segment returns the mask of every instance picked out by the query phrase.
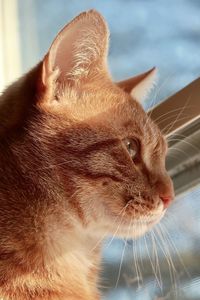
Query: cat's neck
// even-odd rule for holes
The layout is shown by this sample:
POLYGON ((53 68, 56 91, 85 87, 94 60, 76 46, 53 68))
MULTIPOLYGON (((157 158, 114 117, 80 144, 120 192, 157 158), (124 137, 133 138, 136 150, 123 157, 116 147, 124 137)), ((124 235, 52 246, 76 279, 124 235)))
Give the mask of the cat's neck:
MULTIPOLYGON (((67 194, 63 187, 59 177, 52 167, 54 162, 43 156, 43 152, 42 145, 35 144, 35 142, 27 132, 23 132, 15 137, 2 140, 0 146, 0 170, 4 170, 4 175, 0 183, 1 199, 6 198, 6 206, 10 200, 10 205, 13 205, 13 199, 16 201, 18 208, 26 212, 27 218, 33 214, 34 218, 33 223, 35 227, 32 232, 27 232, 28 237, 27 241, 27 245, 23 244, 24 250, 33 248, 33 253, 31 253, 32 261, 36 261, 38 253, 44 257, 45 263, 50 271, 54 270, 61 275, 61 282, 58 278, 54 278, 58 285, 62 284, 62 280, 69 283, 68 290, 72 287, 77 291, 77 299, 79 299, 78 294, 84 295, 83 299, 98 299, 97 292, 94 288, 96 285, 100 255, 100 244, 97 237, 92 236, 86 228, 84 229, 82 225, 77 218, 76 212, 74 213, 67 194), (5 189, 7 194, 2 194, 5 189), (37 236, 33 236, 36 231, 37 236), (38 246, 34 243, 39 242, 38 246), (41 240, 43 243, 41 247, 41 240)), ((22 226, 23 218, 20 225, 18 221, 13 225, 16 233, 19 226, 22 226)), ((26 235, 26 224, 24 224, 24 234, 26 235)), ((33 270, 34 266, 27 261, 33 270)))

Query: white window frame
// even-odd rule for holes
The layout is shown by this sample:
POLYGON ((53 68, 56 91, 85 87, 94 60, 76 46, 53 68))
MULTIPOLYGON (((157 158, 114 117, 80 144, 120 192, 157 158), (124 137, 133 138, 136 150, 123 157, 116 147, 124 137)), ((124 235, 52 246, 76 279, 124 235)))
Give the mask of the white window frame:
POLYGON ((18 12, 18 0, 0 0, 0 92, 10 83, 14 80, 21 75, 22 70, 21 65, 21 57, 20 52, 21 54, 20 43, 20 36, 18 12))
POLYGON ((200 78, 198 78, 178 92, 154 107, 149 112, 149 114, 154 121, 157 122, 161 130, 171 142, 169 142, 169 147, 171 147, 173 151, 169 151, 169 155, 167 158, 167 168, 173 180, 176 194, 179 194, 199 184, 200 180, 200 78), (172 155, 177 155, 175 160, 172 155), (161 121, 162 114, 163 116, 161 121))

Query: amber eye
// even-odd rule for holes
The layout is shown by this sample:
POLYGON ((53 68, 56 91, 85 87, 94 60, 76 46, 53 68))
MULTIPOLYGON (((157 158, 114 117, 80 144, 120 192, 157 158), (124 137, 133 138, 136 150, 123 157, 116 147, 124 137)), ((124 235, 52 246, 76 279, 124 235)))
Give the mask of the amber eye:
POLYGON ((139 151, 139 144, 138 140, 132 139, 126 138, 128 139, 124 139, 124 143, 133 161, 137 156, 139 151))

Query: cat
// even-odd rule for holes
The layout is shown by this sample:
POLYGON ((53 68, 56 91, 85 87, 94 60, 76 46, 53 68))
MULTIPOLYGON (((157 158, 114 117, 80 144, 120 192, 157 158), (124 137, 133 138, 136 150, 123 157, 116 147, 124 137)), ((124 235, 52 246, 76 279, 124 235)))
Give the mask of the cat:
POLYGON ((114 234, 120 237, 136 238, 142 235, 161 219, 174 197, 173 184, 165 169, 165 160, 167 149, 167 144, 159 129, 145 112, 140 103, 154 83, 156 72, 155 68, 125 81, 113 82, 107 68, 107 59, 109 32, 104 18, 97 11, 91 10, 79 15, 60 31, 43 60, 29 72, 6 89, 0 99, 0 258, 0 297, 5 300, 49 300, 53 299, 84 300, 101 299, 98 289, 101 254, 101 241, 106 237, 114 234))

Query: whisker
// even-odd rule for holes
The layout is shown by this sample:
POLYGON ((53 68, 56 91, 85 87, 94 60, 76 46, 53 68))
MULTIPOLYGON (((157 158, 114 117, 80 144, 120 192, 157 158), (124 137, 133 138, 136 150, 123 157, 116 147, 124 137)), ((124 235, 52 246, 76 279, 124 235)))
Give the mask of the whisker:
POLYGON ((177 116, 173 123, 172 122, 170 129, 169 127, 167 134, 166 132, 166 136, 170 131, 172 127, 173 129, 173 126, 176 124, 177 120, 180 120, 180 117, 183 112, 186 108, 188 103, 191 98, 191 95, 189 95, 187 101, 186 100, 185 104, 182 109, 177 116))
POLYGON ((175 147, 174 146, 170 148, 169 147, 169 151, 168 149, 170 155, 170 151, 177 151, 183 154, 185 154, 183 155, 187 158, 190 158, 190 155, 183 150, 175 147))
MULTIPOLYGON (((137 252, 136 243, 138 242, 135 240, 133 240, 132 247, 133 257, 135 269, 136 274, 136 278, 138 278, 138 289, 140 289, 141 288, 140 283, 140 278, 143 286, 143 277, 139 266, 137 252)), ((135 235, 134 223, 132 227, 132 228, 134 235, 135 235)), ((134 220, 135 218, 135 211, 134 213, 134 220)))
MULTIPOLYGON (((165 253, 165 248, 163 247, 162 246, 159 240, 158 239, 158 238, 154 231, 155 229, 155 227, 153 231, 152 229, 152 233, 156 241, 159 246, 159 247, 164 255, 168 264, 169 268, 169 270, 171 282, 173 282, 173 278, 171 269, 171 265, 168 258, 166 251, 165 253)), ((163 246, 165 246, 164 244, 163 246)))
MULTIPOLYGON (((180 107, 175 109, 169 110, 166 111, 168 112, 161 114, 163 115, 158 116, 155 120, 154 118, 154 122, 158 122, 158 120, 159 120, 165 116, 170 115, 170 116, 176 114, 178 114, 176 113, 180 111, 184 108, 182 107, 180 107)), ((188 108, 194 107, 196 106, 188 105, 185 107, 188 108)))
MULTIPOLYGON (((103 240, 108 234, 108 230, 106 230, 102 237, 98 240, 94 247, 89 251, 92 252, 100 245, 100 244, 103 240)), ((120 221, 122 219, 123 215, 122 215, 125 211, 127 207, 127 204, 126 207, 125 205, 119 213, 119 215, 117 215, 113 222, 115 223, 120 217, 120 221)))
POLYGON ((190 146, 196 151, 199 153, 200 152, 200 148, 199 148, 191 143, 187 141, 182 139, 183 140, 175 139, 177 138, 173 138, 169 141, 181 141, 179 142, 184 143, 190 146))
POLYGON ((158 254, 156 244, 155 239, 152 233, 152 231, 150 231, 151 241, 152 239, 153 254, 155 258, 156 272, 158 271, 158 275, 161 285, 161 290, 162 292, 163 284, 161 273, 159 262, 158 254))
POLYGON ((127 239, 129 235, 131 226, 132 218, 129 224, 128 232, 125 240, 124 247, 122 253, 120 264, 118 273, 117 280, 115 286, 115 288, 117 288, 119 281, 122 267, 124 255, 127 243, 127 239))
POLYGON ((168 157, 175 159, 177 159, 177 161, 180 157, 177 152, 175 155, 175 153, 171 154, 173 153, 168 153, 168 157))
POLYGON ((157 282, 159 287, 160 287, 161 291, 162 289, 162 285, 157 275, 157 273, 151 257, 149 249, 147 243, 146 235, 144 235, 145 246, 146 248, 148 257, 153 271, 157 282))
MULTIPOLYGON (((168 239, 169 245, 171 245, 172 248, 175 252, 178 257, 179 261, 188 277, 191 279, 192 277, 185 265, 181 256, 174 242, 170 236, 168 231, 164 223, 163 223, 161 224, 160 225, 160 226, 164 232, 167 239, 168 239)), ((167 221, 167 219, 164 220, 167 221)))
MULTIPOLYGON (((173 120, 176 115, 177 117, 177 112, 175 112, 162 119, 158 122, 158 119, 157 121, 153 120, 159 125, 163 124, 162 123, 167 121, 168 119, 170 122, 171 117, 173 120)), ((182 115, 181 120, 183 117, 183 119, 189 116, 188 115, 187 113, 182 113, 182 115)), ((171 126, 171 123, 170 124, 171 126)))
MULTIPOLYGON (((160 227, 155 227, 155 229, 157 233, 157 235, 154 235, 155 237, 158 236, 163 246, 162 248, 161 246, 161 250, 164 250, 163 253, 165 256, 169 266, 170 275, 171 279, 172 285, 174 285, 174 290, 176 294, 177 292, 177 281, 178 277, 177 274, 178 274, 172 259, 170 252, 168 248, 168 246, 164 238, 163 237, 162 232, 162 228, 160 227)), ((160 225, 159 223, 158 226, 160 225)), ((159 243, 158 239, 157 240, 159 243)))
MULTIPOLYGON (((188 119, 188 115, 184 114, 186 115, 182 115, 184 116, 177 118, 176 116, 176 119, 172 122, 174 123, 168 122, 168 123, 163 129, 162 127, 162 131, 166 137, 167 137, 167 136, 169 132, 177 122, 183 121, 188 119), (172 125, 173 123, 173 126, 172 125)), ((158 123, 158 126, 162 125, 161 124, 161 123, 162 122, 158 123)))
POLYGON ((124 210, 122 216, 121 216, 119 224, 118 224, 117 228, 112 236, 111 240, 110 241, 106 247, 106 248, 110 248, 109 247, 112 243, 112 242, 114 239, 122 223, 124 214, 125 214, 126 209, 128 206, 131 200, 126 204, 126 207, 125 205, 124 210))

